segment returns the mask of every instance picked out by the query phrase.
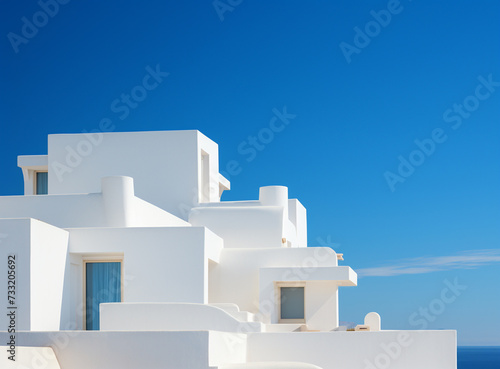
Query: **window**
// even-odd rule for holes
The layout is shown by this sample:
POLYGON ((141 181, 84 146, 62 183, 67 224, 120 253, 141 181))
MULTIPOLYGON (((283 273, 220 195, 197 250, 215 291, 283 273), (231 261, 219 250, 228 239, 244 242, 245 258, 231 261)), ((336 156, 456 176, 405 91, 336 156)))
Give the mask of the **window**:
POLYGON ((103 262, 86 262, 84 267, 85 273, 85 326, 87 330, 99 330, 99 304, 109 302, 121 302, 122 298, 122 281, 121 262, 116 262, 107 261, 103 262))
POLYGON ((278 286, 279 290, 279 321, 283 323, 296 323, 305 322, 305 284, 298 282, 299 283, 281 284, 278 286))
POLYGON ((48 172, 36 172, 35 187, 36 185, 36 195, 43 195, 48 194, 48 172))
POLYGON ((206 202, 210 202, 210 194, 211 190, 210 185, 210 175, 209 160, 209 156, 206 152, 202 150, 201 153, 201 163, 200 196, 200 202, 204 203, 206 202))

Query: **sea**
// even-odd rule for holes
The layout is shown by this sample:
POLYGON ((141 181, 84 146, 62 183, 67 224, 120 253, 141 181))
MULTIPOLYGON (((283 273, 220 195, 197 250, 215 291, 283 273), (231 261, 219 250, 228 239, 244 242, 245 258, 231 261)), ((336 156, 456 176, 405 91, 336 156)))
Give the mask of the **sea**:
POLYGON ((457 369, 500 369, 500 346, 478 347, 480 346, 459 346, 457 349, 457 369))

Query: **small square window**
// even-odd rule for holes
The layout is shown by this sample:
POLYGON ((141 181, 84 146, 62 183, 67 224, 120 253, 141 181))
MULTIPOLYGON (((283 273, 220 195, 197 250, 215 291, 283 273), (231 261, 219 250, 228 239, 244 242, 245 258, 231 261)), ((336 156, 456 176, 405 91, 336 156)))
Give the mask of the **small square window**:
POLYGON ((305 320, 305 287, 280 287, 280 320, 284 320, 288 321, 293 320, 305 320))

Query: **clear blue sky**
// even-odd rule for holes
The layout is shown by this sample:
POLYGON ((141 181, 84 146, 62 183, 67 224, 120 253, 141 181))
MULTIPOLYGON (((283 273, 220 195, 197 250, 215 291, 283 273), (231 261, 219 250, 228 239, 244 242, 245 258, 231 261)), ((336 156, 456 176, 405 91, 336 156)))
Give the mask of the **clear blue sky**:
MULTIPOLYGON (((22 194, 22 173, 16 165, 17 154, 46 154, 48 133, 79 133, 98 128, 101 118, 111 119, 116 131, 198 129, 219 144, 221 168, 232 160, 238 161, 240 173, 229 176, 233 186, 223 199, 257 199, 259 186, 282 184, 308 208, 309 245, 331 244, 361 276, 358 287, 340 289, 340 320, 360 323, 368 311, 379 311, 386 329, 410 328, 457 329, 459 345, 500 345, 500 123, 500 2, 496 1, 320 1, 219 1, 217 12, 212 1, 73 1, 48 10, 53 16, 44 17, 37 1, 2 1, 0 57, 0 195, 22 194), (143 99, 140 88, 135 90, 139 102, 131 101, 129 107, 121 99, 142 82, 148 65, 170 74, 143 99), (269 135, 274 109, 282 113, 285 106, 288 115, 295 115, 281 131, 269 135), (468 286, 450 296, 446 282, 468 286), (415 140, 426 143, 427 155, 420 150, 415 140)), ((273 120, 275 127, 282 128, 279 120, 273 120)))

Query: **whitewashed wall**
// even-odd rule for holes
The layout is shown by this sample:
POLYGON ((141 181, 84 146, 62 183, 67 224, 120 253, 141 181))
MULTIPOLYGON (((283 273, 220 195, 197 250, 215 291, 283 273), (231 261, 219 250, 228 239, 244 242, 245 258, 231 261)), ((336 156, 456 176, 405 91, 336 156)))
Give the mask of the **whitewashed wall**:
MULTIPOLYGON (((0 293, 7 299, 7 254, 16 254, 16 293, 15 298, 17 330, 58 330, 60 325, 64 275, 68 248, 68 232, 34 219, 0 219, 0 234, 7 236, 1 238, 0 253, 1 257, 0 266, 0 293)), ((8 317, 4 314, 0 314, 0 325, 4 330, 8 325, 8 317)))
MULTIPOLYGON (((245 362, 246 356, 246 336, 232 333, 200 331, 186 332, 135 332, 62 331, 58 332, 19 332, 17 338, 18 346, 52 347, 62 369, 136 369, 140 368, 189 369, 206 369, 215 368, 224 364, 245 362)), ((32 368, 44 368, 48 361, 41 357, 37 356, 38 361, 34 362, 32 368)), ((7 332, 0 332, 0 342, 7 342, 7 332)), ((0 369, 5 359, 6 355, 0 355, 0 369)))
MULTIPOLYGON (((456 369, 456 331, 412 331, 285 333, 251 333, 247 335, 221 332, 110 332, 89 331, 62 332, 19 332, 17 343, 21 346, 52 347, 62 368, 81 369, 125 369, 148 368, 183 369, 208 369, 212 367, 223 367, 232 363, 259 362, 277 363, 282 362, 299 362, 313 364, 323 369, 365 369, 382 368, 405 369, 456 369)), ((0 332, 0 342, 7 342, 7 332, 0 332)), ((43 357, 38 360, 35 367, 44 367, 43 357)), ((0 364, 7 359, 3 355, 0 359, 0 364)), ((283 369, 288 366, 275 366, 283 369)), ((300 368, 305 366, 289 366, 300 368)))
MULTIPOLYGON (((201 227, 174 227, 158 228, 104 228, 68 229, 70 236, 70 250, 73 267, 81 270, 82 261, 88 258, 118 260, 123 259, 124 289, 123 302, 183 302, 208 303, 208 281, 205 277, 208 273, 209 259, 218 262, 220 250, 223 246, 222 240, 208 229, 201 227)), ((75 296, 80 300, 75 304, 71 304, 67 298, 65 309, 81 309, 83 288, 80 281, 76 281, 70 285, 66 285, 65 295, 75 296), (78 293, 72 293, 75 289, 78 293)), ((75 316, 75 311, 70 311, 69 316, 75 316)), ((79 318, 78 324, 79 328, 83 318, 79 318)))
POLYGON ((297 235, 297 247, 307 247, 308 244, 307 239, 307 215, 306 208, 301 204, 299 200, 295 199, 288 199, 288 212, 289 218, 295 227, 297 235))
POLYGON ((259 201, 251 201, 227 202, 201 204, 191 210, 188 219, 190 223, 196 226, 206 226, 225 239, 225 248, 277 248, 289 246, 294 247, 307 247, 306 212, 304 207, 296 200, 288 200, 288 189, 283 186, 267 186, 259 188, 259 201))
MULTIPOLYGON (((222 249, 220 263, 211 268, 209 279, 209 303, 236 303, 242 311, 247 311, 255 314, 259 313, 259 309, 266 310, 261 313, 266 317, 268 311, 276 312, 273 281, 306 280, 314 275, 315 267, 337 267, 337 257, 335 252, 329 248, 275 248, 273 249, 222 249), (260 273, 263 268, 291 268, 285 270, 264 285, 260 284, 260 273)), ((328 316, 321 328, 326 329, 335 327, 338 316, 335 286, 328 284, 326 285, 318 285, 310 290, 311 294, 327 294, 323 296, 307 296, 307 301, 312 305, 307 309, 311 323, 317 328, 318 320, 328 316)), ((344 278, 346 274, 341 272, 338 276, 344 278)))
POLYGON ((357 282, 357 275, 349 266, 323 266, 311 256, 321 249, 310 249, 309 256, 305 258, 302 267, 261 267, 259 275, 259 291, 260 309, 266 322, 275 324, 279 322, 278 311, 280 307, 276 297, 280 293, 276 282, 290 282, 305 281, 305 322, 309 330, 318 330, 327 331, 338 327, 338 286, 355 286, 357 282))
POLYGON ((257 322, 241 322, 225 311, 215 306, 203 304, 181 303, 108 303, 100 305, 100 331, 192 331, 207 330, 238 333, 259 332, 263 330, 264 324, 257 322))
MULTIPOLYGON (((127 214, 124 213, 123 202, 115 201, 110 203, 107 198, 116 192, 117 185, 113 184, 109 189, 107 196, 100 193, 101 188, 98 189, 99 193, 91 194, 59 195, 8 196, 0 196, 0 218, 35 218, 61 228, 123 226, 190 226, 187 222, 135 196, 133 191, 120 200, 129 202, 128 215, 128 223, 117 224, 115 217, 125 218, 127 214)), ((114 178, 102 178, 103 182, 114 178)))
POLYGON ((254 362, 265 361, 295 361, 312 363, 324 369, 375 369, 380 368, 403 369, 456 369, 456 331, 382 331, 378 332, 348 332, 288 333, 249 333, 248 338, 248 361, 254 362))
POLYGON ((283 226, 284 218, 284 208, 272 206, 231 207, 199 207, 192 210, 189 216, 189 222, 194 226, 205 226, 213 231, 224 239, 225 248, 278 248, 282 246, 282 238, 285 237, 285 231, 283 226))
MULTIPOLYGON (((50 135, 48 140, 49 194, 92 193, 100 192, 100 181, 103 176, 129 176, 135 179, 136 196, 186 220, 190 208, 198 202, 200 194, 200 162, 202 149, 210 155, 210 173, 218 178, 218 149, 217 145, 197 131, 160 131, 158 132, 147 132, 103 133, 94 137, 94 141, 84 134, 67 135, 69 134, 50 135)), ((210 200, 217 201, 218 197, 214 195, 210 200)))

